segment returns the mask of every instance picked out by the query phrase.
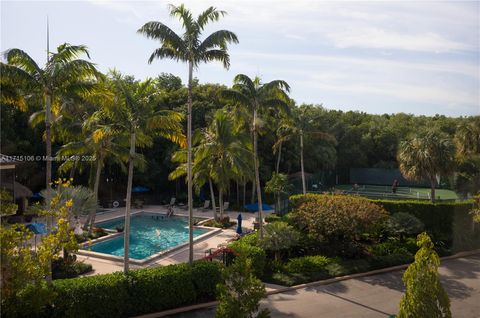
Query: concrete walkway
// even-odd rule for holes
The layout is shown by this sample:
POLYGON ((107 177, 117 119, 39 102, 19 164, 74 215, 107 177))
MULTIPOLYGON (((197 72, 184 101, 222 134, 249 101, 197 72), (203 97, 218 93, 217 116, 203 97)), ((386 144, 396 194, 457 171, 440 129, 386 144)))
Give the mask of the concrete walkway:
MULTIPOLYGON (((384 318, 397 313, 400 300, 404 290, 402 279, 403 270, 378 275, 348 280, 328 285, 306 288, 284 293, 272 295, 262 302, 262 308, 269 308, 272 317, 332 318, 336 317, 349 318, 347 317, 384 318)), ((480 254, 468 257, 443 261, 440 270, 443 285, 450 297, 453 317, 470 318, 480 318, 480 254)), ((195 312, 182 314, 174 317, 194 318, 201 317, 214 317, 214 308, 195 312)))

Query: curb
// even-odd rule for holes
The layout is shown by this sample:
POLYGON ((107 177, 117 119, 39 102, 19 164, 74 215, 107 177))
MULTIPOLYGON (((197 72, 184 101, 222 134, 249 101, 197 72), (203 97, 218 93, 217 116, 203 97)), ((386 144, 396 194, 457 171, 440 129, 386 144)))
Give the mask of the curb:
MULTIPOLYGON (((346 280, 370 276, 385 273, 406 269, 410 264, 404 264, 391 267, 380 269, 338 277, 308 283, 272 290, 267 292, 267 296, 282 293, 293 291, 304 288, 326 285, 346 280)), ((213 301, 211 302, 198 304, 166 310, 161 312, 154 313, 133 317, 136 318, 150 318, 163 317, 195 310, 200 309, 204 309, 214 307, 218 304, 218 301, 213 301)), ((475 250, 462 252, 452 255, 439 258, 442 261, 466 257, 480 254, 480 248, 475 250)))

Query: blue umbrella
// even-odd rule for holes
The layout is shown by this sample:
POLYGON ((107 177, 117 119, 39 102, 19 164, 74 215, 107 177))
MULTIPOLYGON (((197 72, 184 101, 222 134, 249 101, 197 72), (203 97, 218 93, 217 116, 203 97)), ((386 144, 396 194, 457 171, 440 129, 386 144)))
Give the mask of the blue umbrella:
POLYGON ((149 190, 151 189, 141 186, 136 186, 132 188, 132 193, 143 193, 151 191, 149 190))
POLYGON ((42 199, 42 197, 40 193, 38 192, 34 193, 31 197, 33 199, 42 199))
POLYGON ((238 223, 237 221, 237 226, 236 233, 241 234, 242 234, 242 215, 240 214, 238 214, 237 219, 238 223))
MULTIPOLYGON (((258 203, 253 203, 255 204, 248 204, 243 206, 249 211, 252 212, 256 212, 259 210, 259 206, 258 203)), ((265 211, 272 211, 275 209, 271 206, 266 204, 262 204, 262 210, 265 211)))
POLYGON ((46 234, 47 232, 45 228, 45 224, 41 223, 33 223, 26 225, 26 228, 33 232, 35 234, 46 234))

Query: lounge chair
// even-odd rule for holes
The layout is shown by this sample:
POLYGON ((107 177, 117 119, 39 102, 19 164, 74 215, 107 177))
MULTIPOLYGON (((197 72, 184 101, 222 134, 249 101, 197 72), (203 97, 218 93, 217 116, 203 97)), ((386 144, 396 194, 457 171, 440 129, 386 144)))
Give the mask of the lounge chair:
MULTIPOLYGON (((228 210, 229 206, 229 202, 224 202, 223 205, 223 210, 226 211, 228 210)), ((220 207, 218 207, 216 209, 218 213, 220 211, 220 207)))
POLYGON ((204 203, 204 207, 203 205, 202 210, 208 210, 210 205, 210 200, 205 200, 204 203))

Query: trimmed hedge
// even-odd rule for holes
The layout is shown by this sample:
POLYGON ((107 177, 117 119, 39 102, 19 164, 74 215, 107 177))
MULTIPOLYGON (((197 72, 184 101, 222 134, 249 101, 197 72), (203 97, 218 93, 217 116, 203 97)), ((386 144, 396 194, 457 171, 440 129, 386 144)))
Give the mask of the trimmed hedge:
POLYGON ((186 264, 172 265, 161 267, 133 270, 126 276, 121 273, 117 273, 53 281, 53 286, 56 296, 51 310, 45 315, 51 317, 124 317, 145 314, 191 304, 201 301, 211 300, 214 298, 216 284, 221 281, 221 264, 216 262, 199 261, 190 266, 186 264))
POLYGON ((473 225, 473 220, 469 212, 473 206, 474 201, 452 202, 442 202, 434 203, 427 201, 403 201, 381 200, 373 200, 371 201, 380 205, 391 214, 405 212, 413 215, 422 221, 425 226, 425 230, 431 234, 435 241, 443 241, 454 251, 466 250, 480 247, 480 228, 473 225))
MULTIPOLYGON (((425 230, 432 235, 434 240, 438 243, 440 241, 444 242, 448 248, 455 252, 463 250, 475 249, 480 247, 480 227, 474 225, 472 217, 469 213, 473 206, 474 200, 459 202, 439 202, 433 203, 429 201, 409 200, 371 200, 371 202, 378 204, 391 214, 405 212, 413 215, 419 219, 425 226, 425 230)), ((304 203, 314 200, 320 196, 319 194, 307 194, 305 195, 295 195, 290 197, 290 205, 294 210, 304 203)))

